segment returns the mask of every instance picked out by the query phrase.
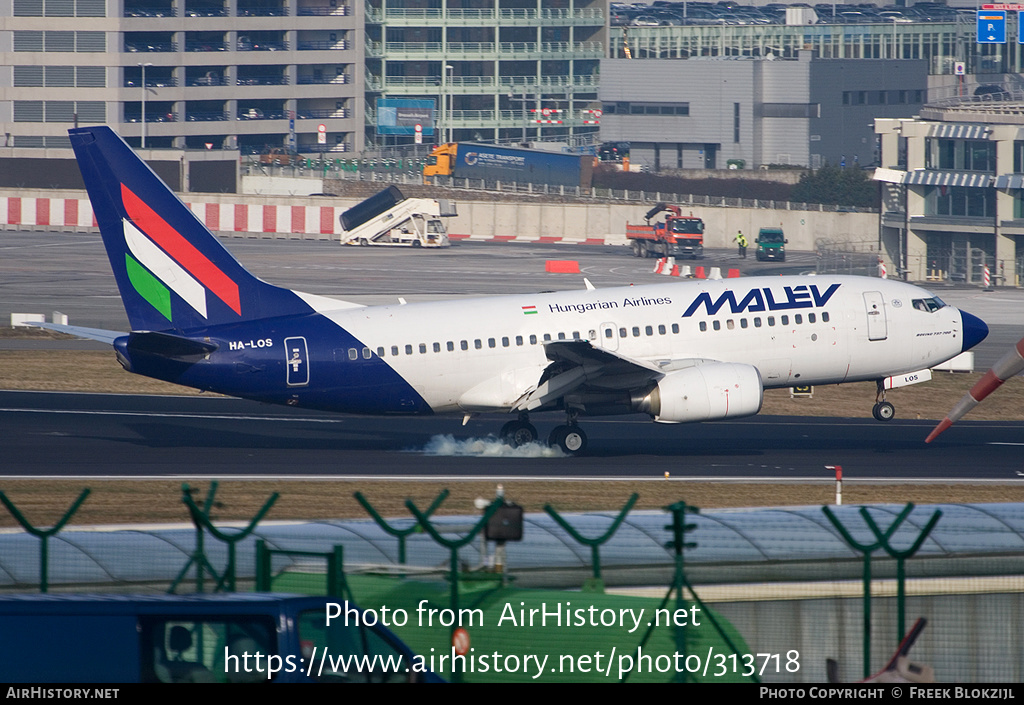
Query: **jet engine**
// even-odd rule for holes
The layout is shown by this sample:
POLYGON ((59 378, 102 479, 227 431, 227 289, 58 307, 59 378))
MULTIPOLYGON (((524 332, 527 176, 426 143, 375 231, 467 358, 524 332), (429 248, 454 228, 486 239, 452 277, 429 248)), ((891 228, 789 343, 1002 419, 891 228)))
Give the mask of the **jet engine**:
POLYGON ((637 410, 651 415, 656 422, 673 423, 695 422, 749 416, 759 412, 763 399, 763 386, 759 371, 751 365, 732 363, 710 362, 668 373, 646 396, 635 401, 637 410))

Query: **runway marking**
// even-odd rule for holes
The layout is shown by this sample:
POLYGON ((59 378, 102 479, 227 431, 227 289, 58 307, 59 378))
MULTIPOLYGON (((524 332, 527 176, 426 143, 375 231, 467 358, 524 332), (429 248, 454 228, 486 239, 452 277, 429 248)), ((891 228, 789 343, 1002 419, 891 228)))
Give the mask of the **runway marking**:
MULTIPOLYGON (((374 481, 435 482, 483 481, 490 482, 497 480, 521 482, 580 482, 703 483, 726 484, 732 483, 763 484, 834 485, 834 478, 819 478, 799 476, 778 477, 750 476, 723 477, 719 476, 673 477, 666 479, 659 473, 641 477, 617 475, 598 476, 522 475, 497 473, 486 475, 340 475, 223 474, 116 475, 5 475, 0 472, 0 478, 6 480, 133 481, 170 481, 193 480, 244 481, 358 482, 374 481)), ((855 480, 844 478, 845 484, 874 485, 983 484, 1020 484, 1015 478, 915 478, 899 479, 888 477, 863 477, 855 480)))

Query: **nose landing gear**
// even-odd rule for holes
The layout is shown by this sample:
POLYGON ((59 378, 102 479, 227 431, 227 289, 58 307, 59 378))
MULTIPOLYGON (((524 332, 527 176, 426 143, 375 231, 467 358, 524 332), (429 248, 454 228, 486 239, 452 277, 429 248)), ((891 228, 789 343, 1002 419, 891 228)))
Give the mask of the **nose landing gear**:
POLYGON ((877 420, 882 421, 888 421, 895 417, 895 409, 894 405, 885 400, 885 391, 882 379, 877 381, 876 402, 872 410, 873 417, 877 420))

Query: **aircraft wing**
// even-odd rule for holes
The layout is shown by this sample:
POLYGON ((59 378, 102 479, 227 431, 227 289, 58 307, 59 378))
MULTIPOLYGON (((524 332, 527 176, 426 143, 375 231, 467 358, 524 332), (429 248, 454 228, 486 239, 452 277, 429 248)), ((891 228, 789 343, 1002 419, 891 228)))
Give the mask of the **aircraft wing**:
POLYGON ((91 339, 110 344, 113 344, 114 340, 128 334, 125 332, 76 326, 39 322, 28 323, 28 325, 40 328, 68 334, 81 338, 91 339))
POLYGON ((551 362, 544 371, 537 386, 519 398, 512 408, 519 411, 529 411, 541 407, 583 387, 605 391, 620 391, 641 388, 663 377, 667 371, 703 361, 681 361, 667 360, 656 363, 631 358, 612 351, 596 347, 587 341, 552 341, 544 344, 546 356, 551 362))

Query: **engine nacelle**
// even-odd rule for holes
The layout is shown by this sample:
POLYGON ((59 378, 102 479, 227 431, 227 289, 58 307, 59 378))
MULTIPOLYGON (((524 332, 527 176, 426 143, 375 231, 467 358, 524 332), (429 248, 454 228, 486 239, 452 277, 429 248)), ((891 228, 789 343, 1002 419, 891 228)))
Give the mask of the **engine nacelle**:
POLYGON ((763 399, 763 386, 760 374, 756 367, 744 364, 711 362, 671 372, 661 379, 653 390, 637 403, 638 410, 650 414, 657 422, 674 423, 695 422, 749 416, 759 413, 763 399))

